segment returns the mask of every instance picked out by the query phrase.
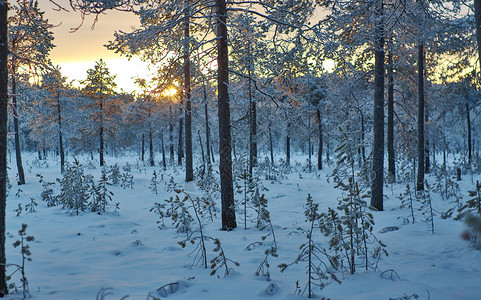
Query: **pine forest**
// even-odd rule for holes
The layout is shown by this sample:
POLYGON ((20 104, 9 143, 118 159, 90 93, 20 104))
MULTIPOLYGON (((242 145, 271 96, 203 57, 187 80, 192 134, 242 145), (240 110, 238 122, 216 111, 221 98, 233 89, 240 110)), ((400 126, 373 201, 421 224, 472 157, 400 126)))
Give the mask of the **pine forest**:
MULTIPOLYGON (((130 0, 0 0, 0 299, 133 299, 396 299, 481 299, 481 10, 481 0, 130 0), (110 54, 130 62, 114 72, 107 57, 99 57, 74 80, 58 63, 55 51, 69 46, 56 36, 63 21, 78 24, 69 31, 69 40, 101 36, 96 26, 115 13, 115 29, 94 42, 110 54)), ((86 44, 66 56, 73 63, 95 49, 86 44)))

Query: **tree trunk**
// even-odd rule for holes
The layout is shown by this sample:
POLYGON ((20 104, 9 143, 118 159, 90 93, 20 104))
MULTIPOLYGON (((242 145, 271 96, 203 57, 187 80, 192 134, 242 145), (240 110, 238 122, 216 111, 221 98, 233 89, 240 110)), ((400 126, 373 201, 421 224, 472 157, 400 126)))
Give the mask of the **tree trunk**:
POLYGON ((193 169, 193 159, 192 136, 192 118, 191 95, 191 89, 190 66, 190 31, 189 24, 190 26, 189 13, 189 0, 186 0, 186 10, 184 28, 184 36, 185 40, 184 45, 184 72, 185 94, 185 101, 186 105, 185 110, 185 153, 186 175, 185 180, 188 182, 194 180, 193 169))
POLYGON ((221 189, 221 204, 222 226, 222 230, 229 230, 237 227, 236 222, 234 198, 232 169, 231 142, 230 112, 228 87, 229 83, 228 76, 228 51, 227 28, 227 13, 225 0, 216 0, 217 16, 217 45, 218 55, 217 59, 218 67, 218 109, 219 131, 219 147, 220 161, 219 166, 221 189))
POLYGON ((274 165, 274 161, 273 144, 273 139, 272 135, 271 126, 270 126, 271 124, 269 123, 268 131, 269 135, 269 141, 270 151, 271 165, 274 165))
POLYGON ((474 0, 475 21, 476 27, 476 34, 478 50, 478 59, 480 66, 480 70, 481 68, 481 0, 474 0))
POLYGON ((181 167, 184 154, 183 149, 184 140, 183 139, 183 129, 184 119, 182 116, 182 110, 183 112, 182 105, 183 105, 181 102, 180 115, 179 123, 178 142, 178 165, 181 167))
POLYGON ((322 165, 323 144, 322 128, 321 115, 319 107, 318 109, 317 107, 316 112, 318 121, 319 133, 319 137, 318 135, 319 140, 318 145, 318 170, 322 170, 323 166, 322 165))
POLYGON ((16 91, 16 76, 15 78, 16 69, 14 63, 13 64, 11 77, 12 81, 12 95, 13 109, 14 131, 14 136, 16 155, 16 159, 18 174, 18 185, 22 185, 25 184, 25 178, 22 161, 20 145, 20 138, 18 118, 18 109, 16 91))
MULTIPOLYGON (((425 131, 425 167, 424 171, 426 175, 427 174, 430 172, 430 145, 429 140, 425 131)), ((428 112, 426 108, 424 113, 425 115, 425 124, 427 124, 429 120, 428 117, 428 112)))
POLYGON ((252 87, 251 78, 253 74, 253 70, 252 52, 250 48, 250 42, 249 47, 250 57, 248 75, 249 73, 248 85, 249 107, 250 105, 249 114, 250 133, 249 136, 249 150, 250 148, 249 157, 249 174, 252 176, 253 167, 257 165, 257 130, 256 107, 256 102, 252 92, 252 87))
POLYGON ((104 166, 104 136, 103 111, 103 97, 101 97, 100 102, 100 148, 99 152, 100 158, 100 166, 104 166))
POLYGON ((4 297, 8 292, 8 287, 6 281, 6 272, 5 237, 6 227, 5 223, 6 215, 7 174, 7 141, 8 129, 7 125, 8 115, 8 67, 7 65, 8 53, 7 6, 7 0, 0 0, 0 297, 4 297))
POLYGON ((286 142, 286 164, 289 165, 290 165, 290 137, 289 133, 290 127, 290 123, 287 124, 286 142))
POLYGON ((470 115, 469 104, 466 98, 466 118, 467 124, 468 142, 468 162, 470 166, 472 162, 472 137, 470 115))
POLYGON ((149 151, 150 157, 149 157, 150 162, 150 166, 154 166, 155 164, 154 158, 153 143, 153 137, 152 128, 149 128, 149 151))
POLYGON ((161 147, 162 155, 163 169, 166 170, 166 160, 164 140, 164 135, 162 131, 161 136, 161 147))
POLYGON ((418 46, 418 113, 417 117, 418 140, 418 165, 416 187, 418 191, 423 190, 424 188, 424 161, 425 155, 424 126, 424 45, 421 41, 418 46))
MULTIPOLYGON (((395 182, 395 163, 394 140, 394 95, 393 66, 393 62, 392 49, 390 49, 388 56, 387 76, 388 78, 388 94, 387 101, 388 99, 387 108, 387 141, 388 163, 388 175, 391 182, 395 182)), ((390 43, 390 47, 392 48, 392 43, 390 43)))
POLYGON ((174 151, 174 144, 173 129, 173 125, 171 122, 169 125, 169 133, 170 151, 170 156, 171 164, 175 163, 174 162, 174 156, 175 158, 174 151))
POLYGON ((142 133, 141 146, 141 159, 143 163, 145 159, 145 135, 146 134, 142 133))
MULTIPOLYGON (((311 102, 310 87, 310 83, 308 82, 308 169, 309 173, 311 172, 312 160, 312 154, 311 150, 312 148, 311 129, 311 102)), ((309 68, 308 70, 308 81, 310 77, 309 68)))
POLYGON ((204 101, 204 107, 205 121, 205 125, 206 145, 206 152, 207 162, 209 166, 211 164, 210 137, 210 128, 209 124, 208 107, 207 95, 205 81, 203 85, 204 101))
POLYGON ((206 161, 205 156, 205 154, 202 141, 201 137, 200 130, 196 131, 198 132, 198 136, 201 152, 201 156, 203 164, 204 165, 206 161))
POLYGON ((327 132, 326 137, 326 160, 329 165, 330 157, 330 146, 329 139, 329 135, 327 132))
POLYGON ((60 93, 57 89, 56 93, 57 107, 58 118, 59 136, 59 148, 61 163, 61 171, 63 174, 65 163, 65 156, 63 144, 62 125, 61 105, 60 100, 60 93))
POLYGON ((383 211, 383 181, 384 159, 384 76, 385 70, 384 61, 385 57, 384 48, 384 32, 383 1, 381 0, 376 3, 376 15, 379 20, 376 20, 375 53, 375 69, 374 73, 375 77, 374 96, 373 137, 374 135, 373 154, 373 173, 374 177, 372 181, 371 192, 371 206, 379 211, 383 211))

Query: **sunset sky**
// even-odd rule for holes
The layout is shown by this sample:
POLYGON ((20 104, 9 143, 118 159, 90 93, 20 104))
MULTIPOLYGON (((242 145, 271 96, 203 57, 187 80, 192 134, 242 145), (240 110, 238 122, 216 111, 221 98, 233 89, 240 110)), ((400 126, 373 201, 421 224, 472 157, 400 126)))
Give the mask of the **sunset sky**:
POLYGON ((72 33, 72 28, 76 28, 80 25, 82 21, 80 13, 72 10, 69 4, 68 0, 55 0, 69 11, 54 11, 54 6, 47 0, 41 0, 39 4, 49 22, 56 26, 52 29, 55 37, 54 43, 56 46, 51 52, 51 59, 54 65, 60 65, 63 75, 67 76, 70 80, 84 80, 87 76, 87 69, 92 68, 97 60, 101 58, 105 61, 112 74, 117 74, 116 81, 119 88, 129 92, 136 88, 134 83, 132 77, 148 77, 147 65, 136 59, 129 61, 126 58, 106 49, 104 46, 109 40, 113 40, 115 30, 131 31, 132 26, 139 26, 138 18, 132 13, 115 11, 111 11, 106 14, 99 16, 99 20, 93 30, 92 27, 94 16, 87 16, 82 26, 76 31, 72 33))

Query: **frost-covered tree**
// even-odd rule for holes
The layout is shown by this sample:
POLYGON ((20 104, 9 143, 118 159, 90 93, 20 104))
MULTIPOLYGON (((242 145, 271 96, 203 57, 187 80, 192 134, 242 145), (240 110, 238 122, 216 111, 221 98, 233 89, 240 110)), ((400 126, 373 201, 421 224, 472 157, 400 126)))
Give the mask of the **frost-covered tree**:
POLYGON ((51 94, 45 99, 47 105, 54 109, 54 116, 51 116, 52 121, 58 126, 58 134, 57 132, 58 140, 58 146, 60 157, 61 167, 62 173, 65 165, 65 157, 63 136, 62 127, 63 116, 62 111, 63 110, 60 99, 62 90, 63 90, 66 78, 62 76, 59 67, 54 67, 43 75, 42 84, 42 88, 51 94))
POLYGON ((7 125, 8 115, 8 66, 7 62, 8 56, 8 31, 7 22, 8 4, 6 0, 0 0, 0 297, 3 297, 8 294, 8 287, 6 281, 6 268, 5 235, 6 225, 5 227, 6 211, 7 185, 7 143, 8 129, 7 125))
POLYGON ((9 39, 8 44, 10 55, 9 67, 11 76, 11 90, 13 106, 13 118, 14 126, 16 155, 18 174, 18 184, 25 184, 25 177, 22 164, 20 145, 19 118, 19 109, 17 103, 17 76, 21 71, 22 66, 29 66, 28 70, 22 70, 28 74, 31 70, 44 69, 48 61, 48 55, 53 46, 53 34, 50 30, 51 26, 44 17, 44 13, 38 7, 38 2, 31 0, 20 0, 13 7, 15 14, 8 19, 9 39))
POLYGON ((81 82, 86 85, 83 89, 82 93, 93 101, 93 107, 91 107, 93 112, 91 116, 98 124, 99 144, 99 152, 100 166, 104 166, 104 138, 105 122, 108 106, 108 102, 113 100, 113 96, 115 93, 114 89, 116 88, 115 77, 117 76, 111 74, 104 61, 101 58, 95 65, 93 69, 87 70, 87 79, 81 82))

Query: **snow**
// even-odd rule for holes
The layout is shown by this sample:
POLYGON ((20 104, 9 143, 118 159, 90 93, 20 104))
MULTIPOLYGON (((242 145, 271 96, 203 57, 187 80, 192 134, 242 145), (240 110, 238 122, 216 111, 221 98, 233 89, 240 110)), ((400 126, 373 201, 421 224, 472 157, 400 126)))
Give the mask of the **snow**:
MULTIPOLYGON (((194 246, 188 244, 184 249, 178 244, 186 235, 173 229, 169 217, 165 221, 167 225, 162 231, 157 226, 158 216, 149 211, 156 202, 162 202, 174 194, 165 192, 164 184, 172 174, 180 186, 184 185, 182 169, 162 171, 160 167, 139 166, 135 158, 107 158, 107 165, 118 163, 121 167, 127 162, 133 165, 134 189, 124 189, 119 186, 111 186, 114 203, 120 202, 117 212, 112 206, 105 214, 86 212, 73 217, 59 207, 47 207, 40 199, 42 188, 35 174, 42 174, 47 182, 52 182, 61 177, 58 164, 54 158, 49 158, 48 167, 37 167, 33 165, 34 156, 26 153, 25 160, 27 185, 19 186, 14 185, 7 200, 7 263, 19 263, 21 259, 19 249, 12 246, 22 223, 28 224, 27 233, 36 237, 30 244, 33 259, 25 265, 32 299, 95 299, 100 289, 106 289, 104 299, 120 299, 128 294, 128 299, 146 299, 149 293, 169 299, 299 299, 304 297, 294 295, 297 280, 303 290, 307 280, 305 263, 291 266, 281 274, 277 265, 294 261, 299 252, 299 246, 306 241, 305 235, 295 231, 298 226, 305 227, 304 205, 309 192, 322 211, 329 207, 336 207, 340 193, 326 177, 332 172, 330 168, 308 174, 298 170, 293 172, 285 179, 263 182, 277 239, 279 257, 269 257, 272 282, 254 274, 264 257, 264 251, 269 245, 269 238, 262 245, 246 251, 248 245, 261 239, 265 232, 259 232, 251 222, 244 231, 241 217, 238 213, 238 228, 232 232, 220 231, 220 213, 213 223, 204 223, 206 235, 220 239, 227 257, 240 263, 227 277, 223 278, 221 270, 214 276, 200 266, 192 266, 194 246), (33 196, 38 204, 36 212, 17 215, 14 211, 20 202, 24 208, 30 201, 33 196), (155 195, 149 188, 154 169, 159 175, 164 173, 164 180, 159 186, 159 194, 155 195), (166 286, 159 295, 158 288, 166 286), (23 190, 16 196, 18 188, 23 190)), ((481 299, 481 253, 460 237, 466 226, 461 222, 435 216, 435 234, 432 235, 427 224, 420 221, 403 226, 400 216, 407 217, 410 211, 399 208, 400 200, 396 197, 406 188, 402 184, 385 187, 385 211, 374 213, 375 235, 387 245, 388 257, 383 257, 379 263, 379 271, 365 271, 359 266, 355 275, 339 274, 342 284, 333 283, 321 290, 314 286, 314 293, 319 297, 334 299, 390 299, 417 294, 422 299, 481 299), (399 230, 379 234, 380 230, 389 226, 398 226, 399 230)), ((451 205, 437 194, 431 193, 436 211, 444 211, 451 205)), ((478 178, 465 176, 460 187, 467 199, 467 192, 478 178)), ((314 235, 314 240, 327 248, 327 240, 318 230, 314 235)), ((201 193, 195 185, 190 183, 183 186, 190 194, 201 193)), ((211 242, 207 246, 208 260, 214 257, 213 246, 211 242)), ((100 168, 85 171, 100 179, 100 168)), ((79 159, 85 166, 90 159, 84 157, 79 159)), ((10 169, 10 182, 14 182, 14 172, 10 169)), ((6 299, 18 299, 18 295, 9 295, 6 299)), ((13 281, 19 284, 19 278, 14 276, 13 281)), ((305 157, 299 157, 298 161, 305 161, 305 157)))

